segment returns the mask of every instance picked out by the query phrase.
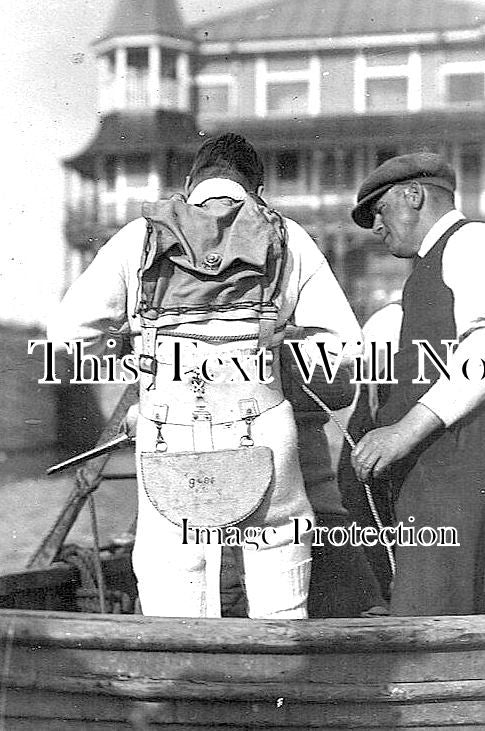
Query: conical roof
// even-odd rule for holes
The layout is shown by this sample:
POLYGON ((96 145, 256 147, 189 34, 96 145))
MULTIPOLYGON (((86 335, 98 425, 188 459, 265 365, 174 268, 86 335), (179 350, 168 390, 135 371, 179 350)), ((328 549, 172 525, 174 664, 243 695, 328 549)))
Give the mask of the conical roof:
POLYGON ((185 26, 175 0, 116 0, 112 14, 102 40, 122 36, 145 35, 160 35, 183 38, 189 37, 190 33, 185 26))

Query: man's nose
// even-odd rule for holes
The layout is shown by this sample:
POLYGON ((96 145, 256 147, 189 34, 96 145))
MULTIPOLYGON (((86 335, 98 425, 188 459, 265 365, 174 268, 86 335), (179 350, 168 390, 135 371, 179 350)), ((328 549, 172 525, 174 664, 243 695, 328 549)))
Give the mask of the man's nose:
POLYGON ((383 224, 381 215, 377 212, 374 217, 374 221, 373 223, 372 230, 375 235, 381 235, 384 227, 383 224))

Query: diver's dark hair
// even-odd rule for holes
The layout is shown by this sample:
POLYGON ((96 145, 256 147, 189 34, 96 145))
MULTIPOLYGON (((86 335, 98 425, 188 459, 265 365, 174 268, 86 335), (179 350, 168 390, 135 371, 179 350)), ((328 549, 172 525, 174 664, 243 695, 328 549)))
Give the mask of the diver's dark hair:
POLYGON ((226 133, 217 137, 209 139, 201 146, 195 156, 189 175, 192 186, 210 177, 223 177, 232 179, 241 184, 247 190, 255 191, 258 187, 264 183, 264 169, 262 161, 252 144, 242 136, 234 133, 226 133))

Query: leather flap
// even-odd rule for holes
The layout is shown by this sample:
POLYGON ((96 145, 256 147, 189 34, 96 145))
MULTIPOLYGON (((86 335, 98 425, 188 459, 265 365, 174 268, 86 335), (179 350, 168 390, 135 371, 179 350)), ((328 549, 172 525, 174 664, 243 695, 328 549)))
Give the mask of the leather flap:
POLYGON ((182 519, 186 518, 191 527, 223 527, 239 523, 253 513, 261 503, 271 482, 273 471, 273 453, 269 447, 256 446, 227 450, 175 453, 141 452, 141 477, 143 486, 150 500, 160 513, 176 525, 182 525, 182 519))

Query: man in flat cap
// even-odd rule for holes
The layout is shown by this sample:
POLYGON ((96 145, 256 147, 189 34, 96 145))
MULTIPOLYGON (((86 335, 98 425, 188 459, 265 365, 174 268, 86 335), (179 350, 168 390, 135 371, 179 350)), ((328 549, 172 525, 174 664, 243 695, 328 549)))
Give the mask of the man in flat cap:
POLYGON ((484 275, 485 269, 485 223, 468 221, 454 206, 455 172, 442 158, 428 152, 394 157, 377 168, 362 183, 352 217, 359 226, 373 230, 395 257, 414 259, 414 265, 403 291, 403 318, 398 352, 395 359, 395 383, 378 413, 378 428, 367 433, 353 450, 352 461, 357 475, 363 482, 384 474, 391 477, 396 521, 415 528, 418 545, 400 546, 396 548, 397 570, 392 593, 391 613, 398 615, 443 615, 480 613, 484 610, 485 500, 485 318, 484 275), (426 341, 447 367, 445 374, 426 357, 425 379, 419 378, 420 350, 415 340, 426 341), (451 546, 454 533, 432 533, 443 527, 455 528, 459 546, 451 546), (433 544, 437 534, 442 545, 433 544))

